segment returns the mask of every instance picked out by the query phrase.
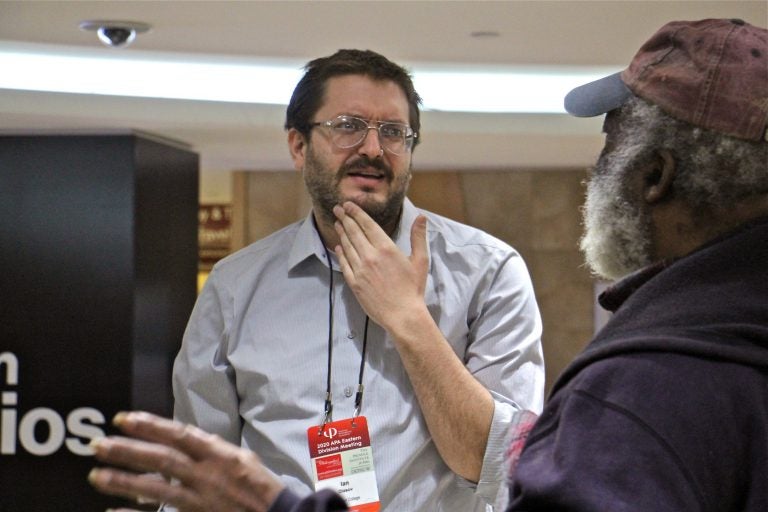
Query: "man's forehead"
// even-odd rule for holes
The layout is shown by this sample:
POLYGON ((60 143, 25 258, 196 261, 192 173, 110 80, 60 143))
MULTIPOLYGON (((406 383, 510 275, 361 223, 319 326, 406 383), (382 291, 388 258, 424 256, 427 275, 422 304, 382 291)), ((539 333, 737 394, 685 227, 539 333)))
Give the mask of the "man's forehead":
POLYGON ((374 110, 378 114, 390 118, 400 118, 404 116, 407 121, 409 111, 407 98, 401 87, 394 81, 387 79, 376 79, 360 74, 350 74, 337 76, 329 78, 326 84, 321 109, 342 110, 337 113, 356 113, 363 114, 367 110, 374 110))

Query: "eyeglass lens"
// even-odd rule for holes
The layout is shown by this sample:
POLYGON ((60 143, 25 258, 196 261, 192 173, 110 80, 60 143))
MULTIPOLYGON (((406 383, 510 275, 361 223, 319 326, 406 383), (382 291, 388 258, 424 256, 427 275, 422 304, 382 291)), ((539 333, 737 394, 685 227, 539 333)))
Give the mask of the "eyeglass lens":
POLYGON ((372 127, 367 120, 348 116, 340 116, 327 123, 331 131, 333 143, 342 148, 348 148, 356 146, 362 142, 370 129, 377 129, 380 142, 382 147, 395 154, 401 154, 410 150, 413 143, 413 132, 407 125, 399 123, 376 123, 372 127))

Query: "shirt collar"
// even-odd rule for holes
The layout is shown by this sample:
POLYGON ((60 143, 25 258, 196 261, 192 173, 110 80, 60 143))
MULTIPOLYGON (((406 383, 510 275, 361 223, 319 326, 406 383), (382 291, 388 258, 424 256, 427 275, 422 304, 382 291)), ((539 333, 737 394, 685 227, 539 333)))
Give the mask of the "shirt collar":
POLYGON ((614 312, 639 288, 648 281, 654 277, 667 267, 669 263, 664 261, 660 261, 638 270, 626 276, 610 286, 599 295, 598 300, 600 306, 610 312, 614 312))
MULTIPOLYGON (((311 210, 300 225, 289 254, 289 268, 291 269, 313 255, 326 264, 325 248, 314 224, 313 214, 311 210)), ((419 211, 408 198, 405 198, 400 220, 393 236, 393 240, 399 249, 405 254, 411 254, 410 228, 418 215, 419 211)), ((427 248, 429 261, 431 265, 431 258, 428 244, 427 248)), ((331 258, 335 263, 335 256, 331 258)), ((338 270, 337 264, 333 267, 338 270)))

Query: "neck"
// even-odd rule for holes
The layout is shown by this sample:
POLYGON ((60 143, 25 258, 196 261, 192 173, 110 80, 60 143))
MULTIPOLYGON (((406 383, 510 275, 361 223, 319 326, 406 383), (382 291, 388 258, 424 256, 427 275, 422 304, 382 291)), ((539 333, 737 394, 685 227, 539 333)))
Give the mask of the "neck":
POLYGON ((323 243, 328 250, 333 252, 336 246, 340 244, 340 239, 334 227, 335 218, 333 219, 329 219, 325 216, 321 214, 318 214, 317 210, 313 210, 313 217, 317 231, 323 243))
POLYGON ((665 212, 657 209, 654 213, 655 234, 654 238, 656 259, 673 259, 686 255, 712 240, 735 229, 750 221, 761 217, 768 216, 768 195, 758 195, 743 199, 725 207, 708 210, 681 205, 669 209, 665 212))

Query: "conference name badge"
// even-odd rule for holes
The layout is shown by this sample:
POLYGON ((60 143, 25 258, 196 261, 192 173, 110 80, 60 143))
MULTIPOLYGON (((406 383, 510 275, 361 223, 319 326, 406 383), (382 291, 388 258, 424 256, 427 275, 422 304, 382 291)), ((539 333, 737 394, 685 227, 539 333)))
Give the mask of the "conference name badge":
POLYGON ((364 416, 351 418, 328 423, 324 427, 316 426, 310 427, 307 431, 315 490, 332 489, 344 498, 352 512, 379 512, 380 506, 367 421, 364 416))

